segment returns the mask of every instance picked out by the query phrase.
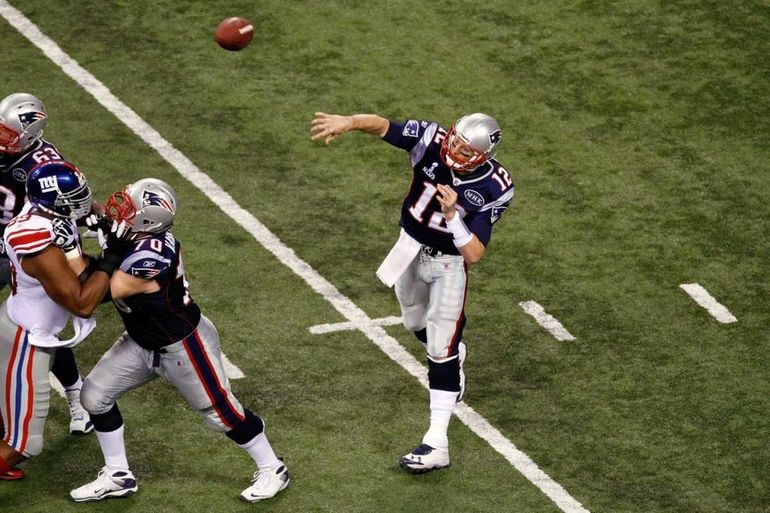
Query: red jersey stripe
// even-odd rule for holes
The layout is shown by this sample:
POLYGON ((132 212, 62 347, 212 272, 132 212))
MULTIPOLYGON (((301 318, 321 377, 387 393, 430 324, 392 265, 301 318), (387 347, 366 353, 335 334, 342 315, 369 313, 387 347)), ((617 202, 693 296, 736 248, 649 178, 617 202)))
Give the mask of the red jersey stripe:
POLYGON ((14 250, 21 249, 22 246, 43 242, 47 242, 53 239, 48 229, 41 229, 43 230, 31 232, 25 234, 15 235, 17 234, 12 235, 8 238, 8 242, 14 250))

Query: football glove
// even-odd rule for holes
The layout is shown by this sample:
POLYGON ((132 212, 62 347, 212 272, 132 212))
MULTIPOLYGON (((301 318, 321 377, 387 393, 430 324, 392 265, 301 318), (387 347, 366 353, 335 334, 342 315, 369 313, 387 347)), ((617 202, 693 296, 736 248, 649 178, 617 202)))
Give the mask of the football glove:
POLYGON ((75 258, 81 255, 79 232, 74 224, 68 219, 58 217, 51 220, 53 231, 53 245, 60 248, 64 252, 67 259, 75 258))
POLYGON ((102 247, 102 255, 96 267, 96 270, 101 270, 111 276, 114 271, 119 265, 125 255, 133 246, 133 234, 130 227, 123 220, 119 223, 108 218, 99 216, 93 214, 86 217, 86 224, 88 228, 98 232, 99 240, 104 240, 102 247))

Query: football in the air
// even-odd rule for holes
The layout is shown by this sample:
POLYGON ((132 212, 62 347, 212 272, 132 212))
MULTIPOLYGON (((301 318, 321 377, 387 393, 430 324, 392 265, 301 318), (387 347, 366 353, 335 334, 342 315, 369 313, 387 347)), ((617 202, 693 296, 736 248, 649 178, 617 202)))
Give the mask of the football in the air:
POLYGON ((244 18, 240 17, 230 17, 221 21, 217 27, 214 38, 221 48, 231 51, 237 51, 242 49, 250 43, 253 37, 254 29, 250 22, 244 18))

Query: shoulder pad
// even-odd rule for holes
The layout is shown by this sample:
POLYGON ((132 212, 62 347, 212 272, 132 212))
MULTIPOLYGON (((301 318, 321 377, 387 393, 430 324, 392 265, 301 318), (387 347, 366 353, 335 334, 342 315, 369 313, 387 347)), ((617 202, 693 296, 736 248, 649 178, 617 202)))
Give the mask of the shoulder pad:
POLYGON ((124 259, 120 266, 121 270, 133 276, 144 279, 154 279, 168 271, 171 267, 174 255, 174 250, 166 244, 159 238, 152 237, 138 240, 132 249, 124 259))

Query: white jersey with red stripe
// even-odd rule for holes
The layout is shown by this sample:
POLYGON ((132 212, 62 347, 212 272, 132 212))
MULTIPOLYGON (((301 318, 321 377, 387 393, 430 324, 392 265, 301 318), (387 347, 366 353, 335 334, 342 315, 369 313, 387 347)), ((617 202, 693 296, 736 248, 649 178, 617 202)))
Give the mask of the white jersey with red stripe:
POLYGON ((37 345, 52 346, 65 345, 57 343, 57 335, 65 328, 70 316, 69 311, 49 297, 39 281, 25 272, 19 262, 26 256, 40 252, 53 243, 54 231, 51 220, 32 211, 32 205, 27 203, 19 215, 9 223, 3 237, 7 254, 11 262, 13 278, 11 293, 7 302, 8 315, 11 320, 34 335, 29 342, 39 341, 37 345))

